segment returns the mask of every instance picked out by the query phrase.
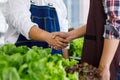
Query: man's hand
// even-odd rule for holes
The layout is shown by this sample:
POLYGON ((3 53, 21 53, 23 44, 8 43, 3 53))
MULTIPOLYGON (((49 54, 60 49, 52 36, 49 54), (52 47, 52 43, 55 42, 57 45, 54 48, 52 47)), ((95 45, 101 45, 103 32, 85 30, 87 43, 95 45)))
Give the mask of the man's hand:
POLYGON ((67 47, 69 42, 65 39, 59 36, 56 36, 54 40, 55 40, 56 46, 53 47, 58 50, 61 49, 62 49, 67 47))
POLYGON ((73 40, 73 36, 72 36, 71 32, 53 32, 53 36, 52 37, 53 39, 57 37, 55 36, 58 36, 62 38, 66 39, 67 42, 71 42, 69 41, 73 40))
POLYGON ((58 50, 61 49, 65 48, 66 47, 67 47, 69 42, 65 39, 63 37, 57 36, 56 35, 53 39, 54 33, 49 33, 49 36, 48 34, 46 39, 48 40, 46 40, 51 47, 58 50))
POLYGON ((52 38, 56 38, 57 36, 61 36, 60 37, 65 39, 70 35, 66 32, 53 32, 52 35, 53 33, 52 38))

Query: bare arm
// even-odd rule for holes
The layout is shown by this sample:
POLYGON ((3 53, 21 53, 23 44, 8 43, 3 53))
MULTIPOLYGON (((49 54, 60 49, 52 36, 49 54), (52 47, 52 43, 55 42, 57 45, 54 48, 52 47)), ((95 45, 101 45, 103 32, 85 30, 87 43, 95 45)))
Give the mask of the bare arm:
POLYGON ((43 41, 47 41, 46 38, 50 38, 46 36, 51 35, 49 33, 43 30, 38 28, 37 26, 32 26, 32 27, 29 32, 29 37, 34 40, 43 41))
POLYGON ((48 32, 41 29, 36 26, 34 26, 30 29, 29 33, 29 37, 34 40, 41 41, 45 41, 49 44, 53 46, 55 46, 59 48, 57 49, 63 48, 67 46, 67 44, 65 44, 66 42, 67 41, 62 38, 58 37, 55 38, 57 39, 53 39, 52 36, 53 34, 48 32))
POLYGON ((114 40, 116 39, 110 40, 111 39, 106 39, 105 38, 103 51, 100 63, 100 65, 104 67, 107 66, 109 67, 111 63, 117 49, 119 42, 119 40, 114 40))
POLYGON ((110 65, 113 59, 119 43, 119 40, 115 39, 105 39, 104 41, 104 45, 102 54, 99 66, 100 71, 103 71, 101 72, 102 80, 109 80, 110 77, 106 77, 106 76, 110 76, 110 74, 108 73, 111 73, 106 71, 109 71, 110 65), (106 75, 106 73, 107 73, 107 74, 106 75))
POLYGON ((69 32, 68 31, 69 37, 67 39, 71 40, 70 41, 77 38, 84 36, 86 32, 86 27, 88 26, 84 25, 83 26, 77 29, 73 30, 69 32))

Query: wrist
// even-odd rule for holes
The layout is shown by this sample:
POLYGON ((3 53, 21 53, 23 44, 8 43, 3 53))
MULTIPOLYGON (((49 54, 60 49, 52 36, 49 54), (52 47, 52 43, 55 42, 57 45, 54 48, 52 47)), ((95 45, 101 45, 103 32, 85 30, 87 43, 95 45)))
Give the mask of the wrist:
POLYGON ((102 64, 102 62, 99 66, 99 70, 101 71, 105 69, 107 70, 111 67, 110 66, 109 64, 102 64))
POLYGON ((50 33, 49 33, 45 31, 45 32, 42 33, 41 36, 43 40, 43 41, 48 42, 49 42, 51 34, 50 36, 50 33))
POLYGON ((74 31, 70 31, 72 32, 68 32, 70 41, 76 38, 76 32, 74 31))

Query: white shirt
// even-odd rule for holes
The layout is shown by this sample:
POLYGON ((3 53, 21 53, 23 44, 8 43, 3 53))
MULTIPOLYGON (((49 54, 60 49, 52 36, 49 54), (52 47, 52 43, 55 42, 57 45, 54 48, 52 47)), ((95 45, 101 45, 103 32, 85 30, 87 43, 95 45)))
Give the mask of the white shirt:
MULTIPOLYGON (((31 14, 29 10, 30 10, 30 4, 31 6, 30 0, 8 0, 8 3, 6 5, 7 12, 6 15, 6 19, 8 23, 9 27, 6 33, 5 38, 5 43, 15 43, 17 40, 19 36, 19 34, 20 34, 24 35, 28 40, 29 38, 28 34, 29 32, 29 31, 33 25, 37 25, 37 24, 32 22, 30 18, 31 16, 31 14)), ((61 31, 63 32, 67 32, 68 30, 68 22, 66 18, 67 17, 67 13, 65 5, 63 1, 64 0, 32 0, 32 3, 33 1, 35 5, 45 5, 52 4, 53 6, 54 8, 55 6, 58 15, 60 26, 61 31)))
POLYGON ((4 10, 4 5, 6 4, 7 0, 0 0, 0 46, 4 44, 4 33, 6 32, 7 28, 7 24, 5 20, 4 13, 3 14, 4 10))

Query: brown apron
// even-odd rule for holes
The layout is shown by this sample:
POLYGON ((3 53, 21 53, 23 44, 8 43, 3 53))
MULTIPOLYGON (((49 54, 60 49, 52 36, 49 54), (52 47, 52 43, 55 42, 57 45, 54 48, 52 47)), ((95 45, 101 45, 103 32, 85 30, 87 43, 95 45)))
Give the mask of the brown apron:
MULTIPOLYGON (((102 0, 90 0, 90 6, 88 18, 87 24, 87 28, 84 42, 83 50, 82 59, 81 61, 88 62, 88 63, 94 65, 92 66, 98 67, 101 56, 102 51, 103 47, 104 37, 103 39, 104 27, 106 20, 105 22, 106 18, 106 15, 104 11, 104 6, 103 8, 102 0)), ((116 80, 118 68, 119 67, 120 53, 120 46, 119 44, 119 48, 116 53, 111 65, 111 76, 112 74, 111 80, 116 80)))

